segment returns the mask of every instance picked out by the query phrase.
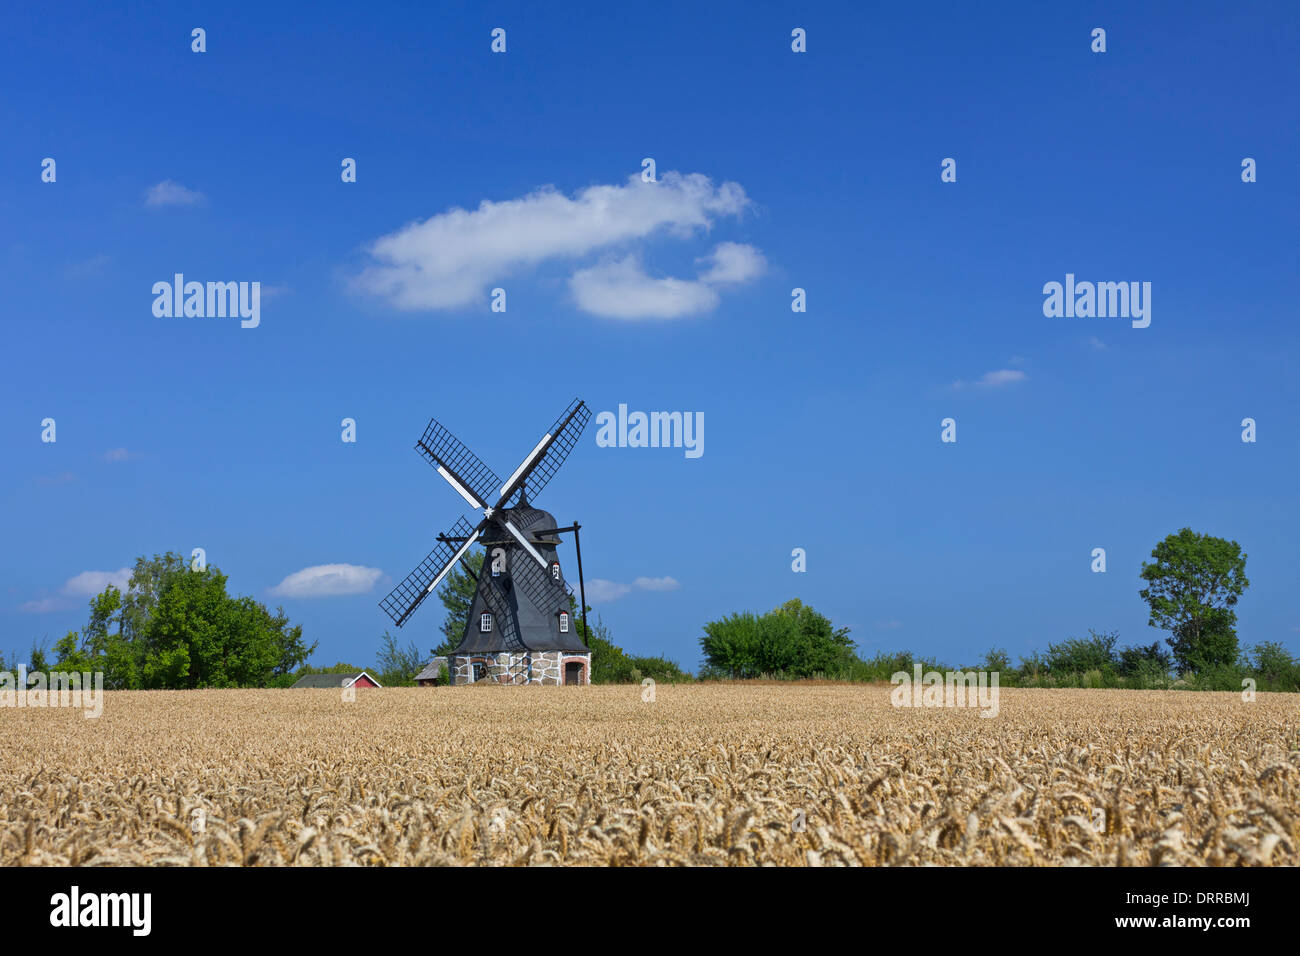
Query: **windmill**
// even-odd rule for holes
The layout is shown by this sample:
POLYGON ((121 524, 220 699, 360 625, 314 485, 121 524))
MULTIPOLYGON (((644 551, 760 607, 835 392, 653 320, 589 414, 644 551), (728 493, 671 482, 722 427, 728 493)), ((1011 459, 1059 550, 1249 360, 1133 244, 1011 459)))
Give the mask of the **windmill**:
MULTIPOLYGON (((559 529, 553 517, 530 503, 553 477, 576 444, 590 417, 590 410, 576 397, 505 482, 433 418, 415 448, 480 516, 475 525, 462 515, 449 531, 437 536, 438 545, 380 604, 399 628, 478 542, 486 549, 463 639, 447 660, 453 683, 469 683, 487 679, 502 683, 589 683, 591 652, 570 622, 572 590, 564 579, 556 552, 560 534, 572 531, 577 549, 579 524, 559 529)), ((579 583, 585 629, 585 596, 578 548, 579 583)))

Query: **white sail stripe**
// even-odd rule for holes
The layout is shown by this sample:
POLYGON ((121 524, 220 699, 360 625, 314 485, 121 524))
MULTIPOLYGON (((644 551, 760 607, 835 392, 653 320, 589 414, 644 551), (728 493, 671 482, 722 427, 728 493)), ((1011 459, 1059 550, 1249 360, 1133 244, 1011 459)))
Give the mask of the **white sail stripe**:
POLYGON ((479 532, 475 531, 466 541, 426 590, 426 593, 432 592, 470 547, 479 536, 479 532))
POLYGON ((508 519, 504 524, 508 531, 518 540, 521 545, 542 567, 546 567, 546 560, 508 519))
POLYGON ((469 504, 477 509, 482 509, 487 506, 481 501, 471 492, 457 481, 443 466, 439 465, 437 471, 469 504))
POLYGON ((552 435, 549 433, 544 436, 516 470, 506 481, 500 490, 500 494, 504 496, 509 488, 513 485, 517 478, 527 470, 544 447, 551 440, 552 435))

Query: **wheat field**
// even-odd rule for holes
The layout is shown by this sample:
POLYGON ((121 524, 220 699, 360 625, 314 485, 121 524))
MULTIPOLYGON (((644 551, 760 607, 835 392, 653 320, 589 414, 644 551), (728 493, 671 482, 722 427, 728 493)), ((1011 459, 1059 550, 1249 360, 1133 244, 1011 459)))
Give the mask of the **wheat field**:
POLYGON ((1300 862, 1300 696, 1262 694, 1250 704, 1230 693, 1003 689, 997 718, 962 709, 894 709, 886 686, 738 684, 659 686, 649 702, 640 687, 476 687, 360 690, 350 703, 336 690, 107 692, 102 717, 87 720, 79 709, 0 710, 0 865, 869 865, 1294 865, 1300 862))

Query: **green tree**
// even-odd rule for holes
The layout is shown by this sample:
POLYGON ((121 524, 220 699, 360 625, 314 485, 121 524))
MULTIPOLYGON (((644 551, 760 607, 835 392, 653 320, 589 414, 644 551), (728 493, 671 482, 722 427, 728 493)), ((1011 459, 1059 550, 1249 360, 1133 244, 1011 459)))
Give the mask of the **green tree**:
POLYGON ((385 631, 377 658, 378 681, 384 686, 415 686, 415 676, 422 670, 424 660, 413 641, 403 648, 389 632, 385 631))
POLYGON ((79 632, 70 630, 65 636, 54 644, 55 662, 51 670, 60 671, 66 671, 87 672, 96 670, 98 662, 87 650, 82 647, 79 632))
POLYGON ((226 576, 214 567, 194 571, 177 553, 169 552, 150 559, 138 558, 125 593, 111 585, 90 601, 90 616, 78 643, 76 631, 67 635, 54 647, 60 665, 68 669, 104 671, 106 686, 113 688, 172 688, 266 686, 287 676, 308 659, 317 645, 304 645, 301 626, 292 626, 281 607, 273 614, 251 597, 231 597, 226 590, 226 576))
POLYGON ((1234 665, 1238 655, 1234 607, 1249 583, 1245 575, 1246 556, 1237 542, 1200 534, 1186 527, 1162 540, 1152 551, 1153 561, 1142 565, 1141 577, 1149 584, 1139 594, 1150 606, 1149 625, 1171 631, 1173 636, 1167 639, 1180 670, 1196 672, 1204 668, 1234 665))
POLYGON ((993 646, 986 652, 978 665, 976 669, 992 672, 997 672, 1001 674, 1009 674, 1014 671, 1008 651, 1004 648, 993 646))
POLYGON ((30 657, 27 669, 30 672, 45 672, 49 670, 48 653, 46 639, 41 640, 43 641, 38 642, 34 640, 30 653, 30 657))
POLYGON ((122 596, 119 614, 120 632, 125 640, 137 647, 143 653, 146 627, 155 605, 169 582, 189 570, 189 564, 180 554, 169 551, 149 559, 142 556, 137 558, 126 591, 122 596))
POLYGON ((122 605, 122 592, 115 586, 110 583, 102 593, 93 597, 89 602, 91 611, 89 621, 81 633, 86 653, 93 658, 97 658, 107 653, 110 640, 109 627, 115 616, 120 612, 122 605))
POLYGON ((1293 691, 1300 690, 1300 663, 1281 644, 1274 642, 1262 642, 1253 648, 1252 668, 1257 675, 1263 689, 1285 691, 1293 691))
POLYGON ((1128 677, 1147 671, 1154 673, 1167 673, 1172 663, 1171 655, 1161 647, 1160 643, 1157 641, 1149 646, 1141 647, 1126 647, 1120 650, 1118 656, 1118 669, 1121 675, 1128 677))
POLYGON ((460 563, 449 572, 438 594, 446 613, 440 632, 442 639, 440 644, 432 650, 432 656, 448 655, 459 645, 464 637, 466 624, 477 586, 476 576, 481 573, 485 554, 484 549, 476 548, 471 550, 460 563))

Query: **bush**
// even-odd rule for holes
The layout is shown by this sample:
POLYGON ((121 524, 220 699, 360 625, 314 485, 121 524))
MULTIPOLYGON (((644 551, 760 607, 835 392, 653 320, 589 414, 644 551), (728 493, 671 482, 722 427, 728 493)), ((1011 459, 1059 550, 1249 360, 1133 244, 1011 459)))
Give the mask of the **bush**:
POLYGON ((1062 643, 1049 645, 1045 663, 1048 670, 1056 675, 1087 672, 1092 670, 1111 671, 1115 669, 1114 646, 1118 638, 1117 633, 1101 634, 1091 630, 1089 639, 1068 638, 1062 643))
POLYGON ((675 683, 693 681, 692 675, 686 672, 674 661, 662 656, 629 656, 633 669, 642 676, 633 678, 633 682, 639 683, 643 678, 650 678, 660 683, 675 683))
POLYGON ((1254 646, 1251 667, 1255 674, 1260 690, 1277 691, 1300 691, 1300 662, 1291 656, 1282 645, 1275 642, 1264 642, 1254 646))
POLYGON ((739 613, 706 624, 700 641, 707 671, 741 679, 767 677, 791 679, 819 675, 845 678, 854 671, 856 659, 847 629, 835 629, 827 618, 795 598, 767 614, 739 613))
POLYGON ((898 652, 890 652, 881 651, 865 661, 857 658, 846 670, 848 679, 865 682, 880 683, 888 683, 896 672, 904 672, 912 676, 916 664, 920 663, 923 673, 930 671, 946 672, 949 668, 945 664, 916 658, 912 653, 904 651, 898 652))
POLYGON ((1021 657, 1018 670, 1021 683, 1038 684, 1047 671, 1047 665, 1043 655, 1036 651, 1021 657))
POLYGON ((1181 669, 1199 672, 1203 670, 1220 670, 1224 667, 1236 666, 1239 654, 1238 641, 1235 631, 1236 613, 1229 609, 1210 608, 1202 617, 1175 627, 1169 642, 1175 659, 1181 669))
POLYGON ((1243 689, 1242 680, 1253 676, 1247 669, 1239 664, 1216 664, 1203 667, 1194 673, 1183 674, 1183 679, 1190 690, 1229 691, 1239 692, 1243 689))
POLYGON ((1120 650, 1118 657, 1117 668, 1120 674, 1128 677, 1136 675, 1140 672, 1151 673, 1153 669, 1160 669, 1167 675, 1172 662, 1171 655, 1163 649, 1158 641, 1147 647, 1126 647, 1120 650))
POLYGON ((1124 676, 1125 686, 1135 689, 1169 689, 1173 683, 1169 670, 1168 661, 1163 662, 1151 659, 1142 659, 1124 676))

